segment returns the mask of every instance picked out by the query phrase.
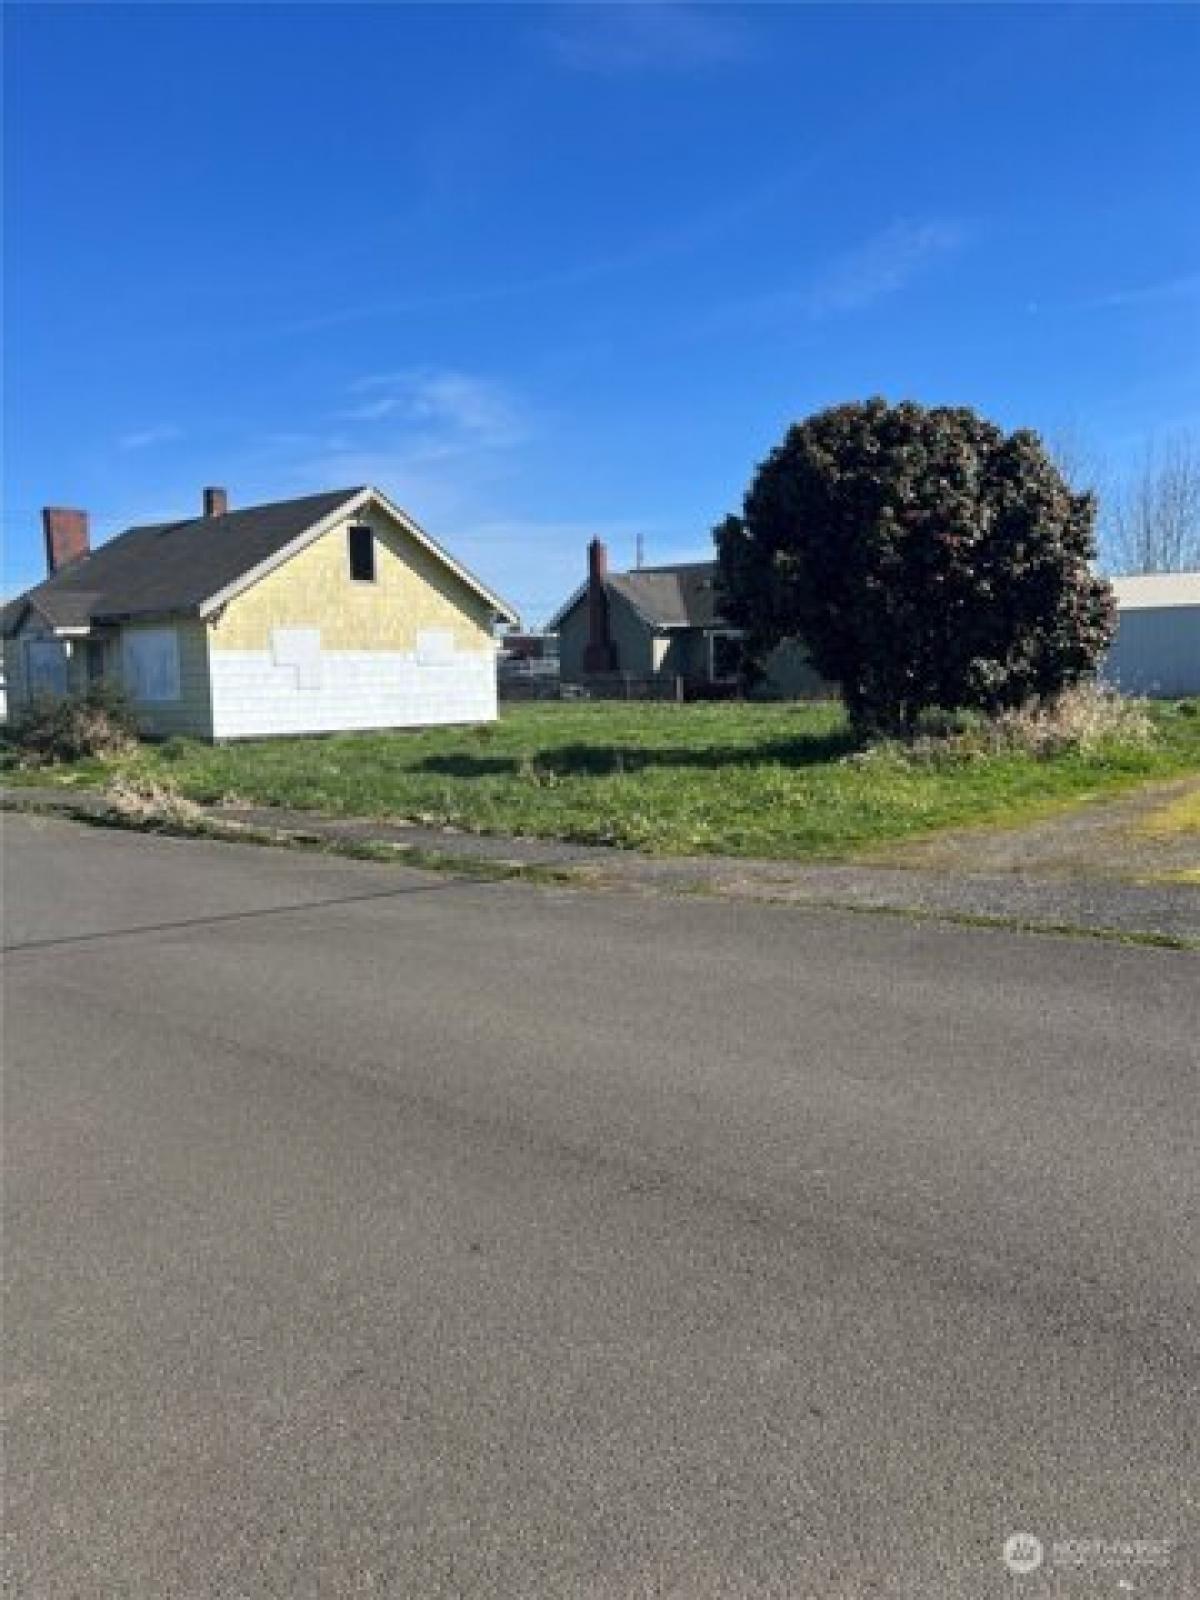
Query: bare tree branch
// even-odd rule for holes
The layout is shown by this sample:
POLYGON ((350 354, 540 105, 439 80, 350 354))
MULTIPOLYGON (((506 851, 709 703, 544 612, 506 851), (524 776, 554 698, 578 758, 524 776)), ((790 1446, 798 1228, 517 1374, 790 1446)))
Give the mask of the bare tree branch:
POLYGON ((1200 438, 1193 434, 1178 434, 1162 442, 1151 440, 1135 473, 1112 497, 1107 509, 1113 551, 1120 570, 1129 573, 1171 572, 1200 568, 1200 438))
POLYGON ((1108 477, 1107 462, 1089 437, 1075 420, 1065 422, 1043 437, 1048 454, 1072 490, 1077 493, 1092 492, 1103 501, 1108 477))

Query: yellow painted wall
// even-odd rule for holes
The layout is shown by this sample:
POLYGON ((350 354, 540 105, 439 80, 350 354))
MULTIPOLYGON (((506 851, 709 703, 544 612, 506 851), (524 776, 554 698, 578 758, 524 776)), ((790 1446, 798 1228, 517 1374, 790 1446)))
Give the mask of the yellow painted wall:
POLYGON ((372 509, 360 517, 346 519, 230 602, 210 632, 212 650, 268 650, 275 626, 319 627, 322 650, 414 650, 419 631, 437 629, 452 632, 458 649, 480 651, 490 648, 491 616, 486 604, 382 511, 372 509), (376 533, 376 577, 374 583, 351 580, 346 529, 351 521, 368 523, 376 533))

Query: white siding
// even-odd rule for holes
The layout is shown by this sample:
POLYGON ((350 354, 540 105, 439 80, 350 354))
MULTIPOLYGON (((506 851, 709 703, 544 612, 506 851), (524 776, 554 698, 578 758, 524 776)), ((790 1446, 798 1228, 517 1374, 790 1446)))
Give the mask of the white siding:
POLYGON ((1124 692, 1160 698, 1179 696, 1200 695, 1200 604, 1120 609, 1117 634, 1101 672, 1104 678, 1124 692))
POLYGON ((415 652, 363 651, 322 651, 316 672, 307 653, 304 672, 295 661, 280 662, 272 651, 210 651, 213 736, 219 739, 481 722, 496 717, 496 668, 494 652, 444 650, 442 641, 420 641, 415 652))

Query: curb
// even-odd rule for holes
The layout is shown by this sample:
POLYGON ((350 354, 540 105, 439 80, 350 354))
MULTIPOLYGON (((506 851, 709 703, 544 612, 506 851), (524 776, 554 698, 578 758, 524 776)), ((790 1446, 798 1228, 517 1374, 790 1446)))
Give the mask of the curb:
POLYGON ((871 913, 927 922, 1101 940, 1175 950, 1200 950, 1200 891, 1186 886, 1156 892, 1132 888, 1121 891, 1117 917, 1100 902, 1114 899, 1110 886, 1084 885, 1076 890, 1076 906, 1038 905, 1038 900, 1062 900, 1063 886, 1034 882, 992 880, 846 865, 798 867, 787 863, 695 858, 654 858, 612 849, 521 839, 490 842, 488 837, 355 819, 287 816, 286 824, 275 826, 265 808, 249 808, 241 814, 197 805, 194 817, 129 813, 95 790, 55 791, 17 788, 0 789, 0 811, 58 816, 86 824, 174 837, 314 850, 351 859, 386 862, 486 881, 518 881, 578 889, 703 896, 786 909, 871 913))

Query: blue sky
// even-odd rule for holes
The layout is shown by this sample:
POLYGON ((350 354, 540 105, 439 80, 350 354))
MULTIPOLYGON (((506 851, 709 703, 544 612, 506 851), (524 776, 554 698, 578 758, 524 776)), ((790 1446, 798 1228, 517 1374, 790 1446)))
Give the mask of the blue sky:
POLYGON ((367 481, 377 483, 536 621, 580 579, 587 536, 607 536, 615 565, 630 563, 639 530, 650 562, 707 553, 708 535, 789 421, 825 404, 872 394, 975 405, 1006 425, 1075 432, 1118 463, 1150 436, 1200 422, 1200 9, 1178 7, 719 7, 41 6, 7 8, 5 591, 42 575, 38 508, 48 501, 89 507, 97 540, 132 522, 196 512, 203 483, 225 484, 238 504, 367 481))

